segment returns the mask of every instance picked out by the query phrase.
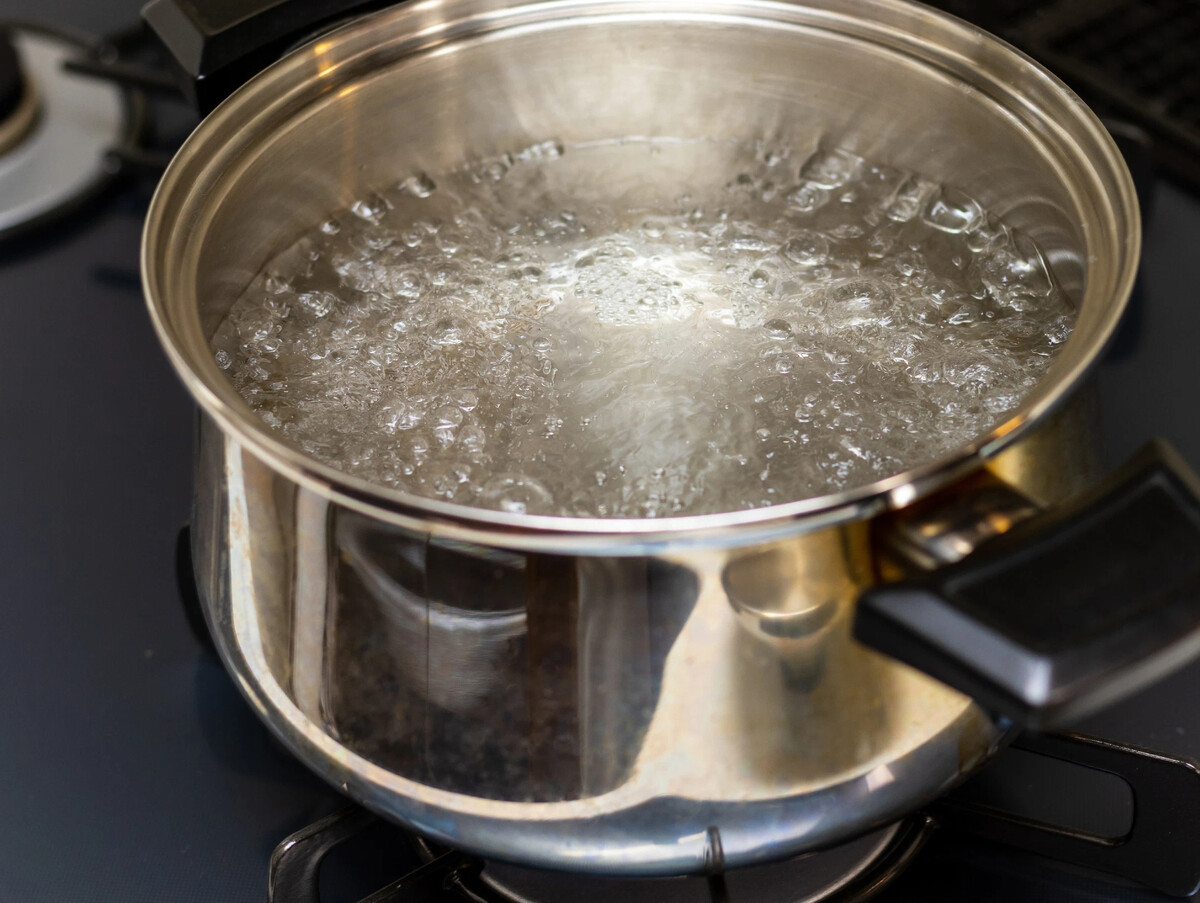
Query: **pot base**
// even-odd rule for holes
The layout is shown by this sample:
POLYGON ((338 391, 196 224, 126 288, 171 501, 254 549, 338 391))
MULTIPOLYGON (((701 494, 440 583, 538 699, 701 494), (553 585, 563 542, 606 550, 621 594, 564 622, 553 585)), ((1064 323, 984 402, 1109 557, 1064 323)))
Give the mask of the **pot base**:
POLYGON ((477 880, 493 894, 481 897, 489 903, 540 903, 560 899, 565 885, 569 887, 571 899, 580 903, 600 903, 619 895, 629 903, 725 903, 729 901, 753 900, 762 903, 856 903, 867 899, 901 874, 928 839, 933 822, 917 815, 832 848, 765 865, 750 866, 706 878, 645 879, 566 875, 525 869, 503 863, 486 863, 477 880))
MULTIPOLYGON (((392 829, 399 846, 411 846, 423 863, 378 892, 396 900, 419 897, 426 886, 448 890, 453 897, 483 903, 541 903, 569 898, 578 903, 603 903, 619 895, 629 903, 696 903, 754 900, 763 903, 854 903, 868 899, 902 873, 930 835, 934 823, 925 816, 914 816, 835 847, 779 862, 689 878, 615 878, 528 869, 448 850, 399 828, 392 829)), ((322 819, 283 840, 272 856, 268 899, 319 898, 316 877, 323 857, 344 845, 355 846, 353 838, 366 829, 378 827, 378 820, 365 810, 352 807, 322 819)))

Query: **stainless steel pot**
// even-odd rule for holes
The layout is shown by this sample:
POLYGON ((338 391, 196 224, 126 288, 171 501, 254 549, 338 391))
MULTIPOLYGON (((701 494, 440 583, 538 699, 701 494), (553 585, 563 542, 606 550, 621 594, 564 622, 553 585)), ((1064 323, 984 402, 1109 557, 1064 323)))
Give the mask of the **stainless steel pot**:
POLYGON ((193 526, 194 558, 210 624, 227 665, 260 715, 305 762, 357 800, 430 836, 488 855, 552 867, 615 873, 680 873, 748 863, 829 844, 892 819, 938 795, 988 758, 1011 735, 1015 718, 1094 703, 1194 651, 1198 613, 1186 594, 1143 597, 1196 562, 1187 477, 1145 470, 1050 529, 1044 514, 1097 478, 1084 377, 1115 329, 1133 281, 1141 235, 1133 188, 1116 148, 1096 119, 1059 81, 1004 44, 958 21, 897 0, 815 0, 805 5, 763 0, 543 0, 517 6, 491 0, 426 0, 367 17, 295 51, 251 81, 199 126, 166 173, 146 221, 143 281, 159 338, 202 410, 193 526), (1047 379, 1003 425, 945 458, 854 491, 751 511, 660 520, 583 520, 474 510, 374 487, 303 456, 256 418, 215 366, 208 341, 232 303, 268 259, 330 213, 406 171, 437 169, 544 140, 583 141, 627 135, 769 139, 801 149, 823 142, 958 184, 1033 237, 1079 310, 1078 325, 1047 379), (1176 543, 1147 568, 1135 597, 1111 599, 1095 568, 1053 569, 1085 548, 1126 550, 1158 516, 1128 507, 1165 486, 1176 543), (856 599, 880 579, 946 563, 1029 517, 1033 546, 993 541, 984 576, 975 554, 926 580, 876 590, 859 607, 862 636, 942 677, 936 680, 852 638, 856 599), (976 587, 1016 587, 997 601, 976 587), (969 688, 987 710, 943 681, 969 688))

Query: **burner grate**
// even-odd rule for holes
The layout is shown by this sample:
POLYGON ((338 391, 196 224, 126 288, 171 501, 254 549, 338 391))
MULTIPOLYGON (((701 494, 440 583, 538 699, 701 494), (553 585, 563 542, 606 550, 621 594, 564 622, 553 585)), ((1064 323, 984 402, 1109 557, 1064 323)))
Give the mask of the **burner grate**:
POLYGON ((1155 114, 1178 119, 1183 125, 1200 127, 1200 61, 1195 52, 1200 43, 1200 6, 1189 0, 1143 0, 1137 3, 1123 3, 1074 28, 1070 28, 1048 42, 1049 50, 1076 60, 1146 100, 1155 114))
POLYGON ((936 6, 999 34, 1048 66, 1084 97, 1099 113, 1121 117, 1145 129, 1153 140, 1156 160, 1164 169, 1194 188, 1200 189, 1200 62, 1195 49, 1200 46, 1200 5, 1191 0, 956 0, 930 0, 936 6))
MULTIPOLYGON (((405 860, 411 850, 419 865, 359 901, 364 903, 552 903, 570 898, 573 903, 607 903, 618 898, 624 903, 778 903, 860 903, 873 896, 905 869, 929 836, 932 820, 920 815, 830 850, 802 855, 790 861, 691 878, 657 878, 637 879, 553 873, 487 861, 457 850, 447 849, 392 826, 396 860, 405 860)), ((271 857, 268 903, 322 903, 320 872, 325 857, 373 827, 385 824, 362 808, 351 807, 321 819, 285 839, 271 857)))
MULTIPOLYGON (((902 874, 939 823, 944 834, 988 840, 1133 881, 1171 896, 1190 896, 1200 890, 1200 863, 1195 862, 1193 832, 1179 828, 1200 822, 1200 766, 1193 762, 1122 744, 1074 734, 1023 735, 1013 746, 1058 765, 1052 788, 1019 760, 1005 783, 1003 761, 934 805, 933 810, 835 847, 782 862, 721 872, 719 860, 708 877, 637 879, 547 872, 490 861, 433 843, 353 806, 317 821, 283 840, 270 859, 268 903, 322 903, 321 868, 326 856, 376 827, 388 830, 387 843, 364 861, 404 870, 397 880, 381 874, 352 896, 361 903, 577 903, 683 903, 863 903, 902 874), (1110 836, 1112 826, 1080 825, 1073 816, 1044 821, 1044 809, 1028 810, 1013 786, 1070 799, 1072 779, 1064 777, 1061 766, 1113 777, 1131 791, 1131 822, 1110 836)), ((1086 787, 1085 794, 1097 793, 1095 782, 1087 782, 1086 787)))

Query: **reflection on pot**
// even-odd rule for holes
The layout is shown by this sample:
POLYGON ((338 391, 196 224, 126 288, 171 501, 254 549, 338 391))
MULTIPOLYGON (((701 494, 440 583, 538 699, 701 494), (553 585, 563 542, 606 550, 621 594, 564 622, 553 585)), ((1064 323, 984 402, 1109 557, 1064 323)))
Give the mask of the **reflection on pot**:
POLYGON ((626 780, 657 700, 665 657, 695 601, 697 581, 687 569, 644 559, 581 559, 518 553, 460 543, 436 542, 338 510, 332 524, 336 559, 330 570, 322 712, 330 730, 351 749, 388 768, 458 792, 531 800, 564 800, 605 793, 626 780))

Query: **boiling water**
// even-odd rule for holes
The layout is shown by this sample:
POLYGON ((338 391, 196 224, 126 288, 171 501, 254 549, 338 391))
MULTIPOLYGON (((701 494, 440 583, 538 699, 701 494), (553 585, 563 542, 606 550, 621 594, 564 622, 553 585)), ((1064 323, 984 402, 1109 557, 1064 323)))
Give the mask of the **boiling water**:
POLYGON ((958 190, 833 149, 800 160, 787 149, 714 142, 628 140, 565 148, 553 141, 432 176, 420 172, 357 202, 276 258, 236 303, 213 339, 215 358, 257 414, 304 451, 344 471, 419 495, 508 511, 582 516, 651 517, 723 511, 782 503, 859 485, 939 457, 1000 423, 1044 373, 1074 323, 1072 307, 1055 287, 1036 248, 958 190))

